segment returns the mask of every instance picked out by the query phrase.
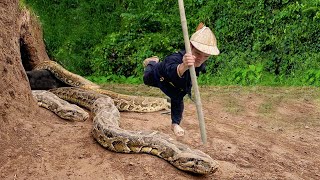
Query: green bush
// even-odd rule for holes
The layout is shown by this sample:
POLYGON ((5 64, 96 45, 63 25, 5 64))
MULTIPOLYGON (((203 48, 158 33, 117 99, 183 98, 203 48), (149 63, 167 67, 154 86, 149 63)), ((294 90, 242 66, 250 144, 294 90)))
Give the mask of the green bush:
POLYGON ((304 82, 307 86, 308 85, 320 86, 320 70, 312 69, 310 70, 308 70, 305 75, 304 78, 304 82))
MULTIPOLYGON (((214 30, 221 53, 218 57, 211 57, 207 63, 207 74, 199 77, 199 84, 233 85, 231 84, 252 85, 310 85, 319 86, 319 80, 316 73, 320 68, 320 0, 252 0, 244 1, 218 0, 214 1, 194 0, 185 0, 185 6, 190 36, 200 21, 214 30)), ((177 1, 157 0, 152 1, 146 0, 117 0, 113 1, 93 0, 78 0, 74 1, 66 0, 24 0, 23 4, 33 9, 39 16, 44 29, 44 38, 48 51, 49 56, 71 71, 86 76, 106 77, 106 81, 118 81, 131 83, 140 83, 143 70, 142 60, 150 56, 157 55, 162 59, 173 52, 184 48, 178 5, 177 1), (138 80, 132 82, 132 78, 138 80)))

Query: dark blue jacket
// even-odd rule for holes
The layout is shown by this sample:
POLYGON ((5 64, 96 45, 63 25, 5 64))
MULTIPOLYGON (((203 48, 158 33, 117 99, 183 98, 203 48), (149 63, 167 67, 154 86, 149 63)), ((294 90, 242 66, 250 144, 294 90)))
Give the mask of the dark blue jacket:
MULTIPOLYGON (((189 70, 185 71, 181 78, 177 75, 177 66, 182 63, 183 63, 182 59, 186 51, 181 51, 168 56, 161 62, 153 64, 153 84, 145 84, 154 86, 160 88, 165 94, 171 98, 171 116, 173 123, 179 124, 181 120, 184 107, 183 99, 186 94, 191 94, 191 90, 192 84, 189 70)), ((199 67, 195 68, 196 74, 198 76, 200 71, 205 73, 205 64, 203 64, 199 67)))

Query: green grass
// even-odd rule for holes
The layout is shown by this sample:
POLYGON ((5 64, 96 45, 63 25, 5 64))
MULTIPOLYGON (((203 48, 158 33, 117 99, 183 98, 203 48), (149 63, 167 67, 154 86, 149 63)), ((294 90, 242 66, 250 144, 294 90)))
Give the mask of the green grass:
MULTIPOLYGON (((244 1, 220 0, 214 1, 186 0, 185 5, 187 16, 189 34, 191 35, 199 22, 203 22, 215 32, 221 54, 216 57, 211 57, 207 62, 207 74, 199 77, 199 84, 204 85, 281 86, 320 86, 320 46, 319 42, 320 16, 320 0, 312 0, 260 1, 252 0, 244 1)), ((124 1, 82 0, 73 1, 67 0, 54 1, 50 0, 21 0, 20 4, 29 8, 39 16, 44 32, 44 39, 50 58, 62 64, 66 69, 83 76, 87 76, 94 81, 101 83, 105 81, 134 84, 142 83, 143 68, 141 63, 143 59, 155 55, 162 59, 173 52, 184 48, 184 44, 177 1, 157 0, 152 1, 146 0, 135 1, 131 0, 124 1)))

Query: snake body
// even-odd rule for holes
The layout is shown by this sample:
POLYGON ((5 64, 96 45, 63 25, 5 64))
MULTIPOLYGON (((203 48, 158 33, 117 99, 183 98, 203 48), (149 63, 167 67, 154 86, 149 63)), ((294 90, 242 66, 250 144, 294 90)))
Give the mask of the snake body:
POLYGON ((54 94, 48 91, 42 90, 33 90, 32 93, 35 98, 37 101, 39 106, 47 109, 53 112, 60 117, 67 120, 74 121, 84 121, 88 119, 89 118, 89 114, 81 108, 73 104, 71 104, 65 101, 54 94))
POLYGON ((44 69, 48 70, 54 74, 56 78, 69 85, 75 87, 80 87, 86 89, 92 90, 105 95, 109 96, 113 99, 116 106, 120 111, 143 112, 154 112, 159 111, 164 109, 168 109, 169 104, 165 98, 148 97, 140 96, 131 96, 113 92, 100 88, 100 86, 84 78, 65 69, 57 63, 53 61, 43 61, 34 68, 36 70, 40 70, 44 69))
MULTIPOLYGON (((125 153, 145 153, 157 156, 167 161, 178 169, 189 172, 200 174, 207 174, 215 172, 219 164, 208 155, 198 150, 194 150, 183 144, 171 138, 167 135, 156 131, 131 131, 120 128, 119 123, 120 115, 119 110, 142 112, 150 112, 162 109, 167 106, 167 99, 123 95, 102 89, 97 85, 85 79, 66 70, 56 63, 52 62, 45 62, 36 67, 39 69, 46 69, 52 72, 58 78, 62 81, 74 87, 62 87, 48 90, 58 97, 72 103, 83 107, 89 110, 93 113, 93 126, 92 135, 102 146, 111 151, 125 153)), ((37 99, 44 104, 49 104, 52 99, 42 97, 37 99)), ((48 110, 55 111, 60 107, 54 106, 47 106, 48 110)))
POLYGON ((80 88, 68 87, 61 88, 48 90, 61 98, 84 107, 93 112, 93 128, 92 133, 94 138, 104 147, 112 151, 126 153, 145 153, 157 156, 167 161, 174 166, 182 170, 199 174, 206 174, 214 172, 218 169, 218 163, 209 156, 201 151, 192 149, 185 145, 174 140, 167 135, 164 134, 157 131, 131 131, 120 128, 119 124, 120 114, 117 108, 114 104, 112 98, 98 93, 94 91, 85 90, 80 88))

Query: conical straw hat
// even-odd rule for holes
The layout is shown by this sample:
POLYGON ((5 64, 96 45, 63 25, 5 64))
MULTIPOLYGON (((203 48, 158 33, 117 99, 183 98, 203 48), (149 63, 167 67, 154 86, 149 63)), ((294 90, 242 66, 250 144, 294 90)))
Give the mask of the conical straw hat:
POLYGON ((220 53, 218 48, 217 47, 217 41, 215 36, 211 30, 210 29, 210 28, 203 26, 202 28, 197 31, 191 36, 190 41, 193 46, 197 49, 207 54, 213 55, 217 55, 220 53))

